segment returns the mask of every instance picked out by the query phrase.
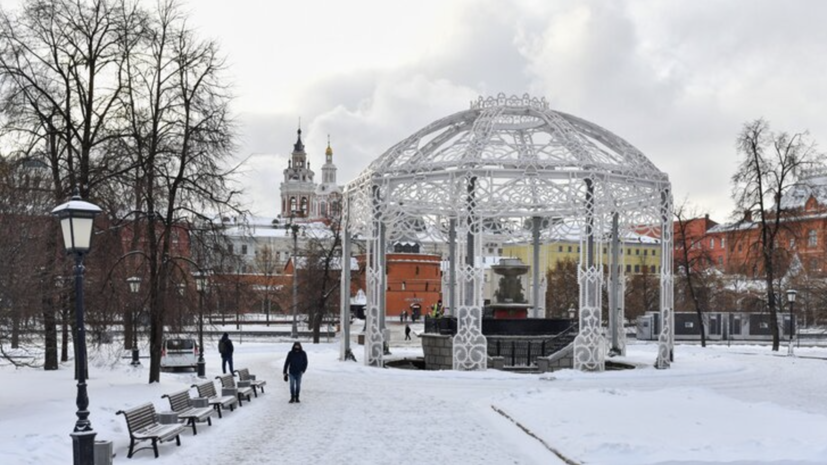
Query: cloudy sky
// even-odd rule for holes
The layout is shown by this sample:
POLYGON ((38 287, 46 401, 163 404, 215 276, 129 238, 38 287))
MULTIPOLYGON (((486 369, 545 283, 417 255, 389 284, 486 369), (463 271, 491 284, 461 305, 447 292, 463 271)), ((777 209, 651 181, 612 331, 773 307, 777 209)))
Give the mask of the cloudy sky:
POLYGON ((732 211, 730 180, 736 165, 735 138, 744 123, 763 116, 776 131, 809 131, 822 148, 827 147, 827 52, 827 2, 812 0, 771 1, 767 0, 584 1, 568 0, 360 0, 334 1, 236 0, 193 0, 188 4, 192 23, 206 37, 217 38, 228 58, 241 128, 239 158, 247 158, 242 181, 249 189, 249 208, 259 215, 278 215, 278 189, 300 118, 310 159, 317 173, 322 164, 327 135, 331 137, 340 185, 349 181, 391 145, 438 118, 465 109, 478 95, 523 94, 546 97, 552 108, 585 118, 627 139, 671 177, 677 204, 685 199, 720 222, 726 220, 732 211))

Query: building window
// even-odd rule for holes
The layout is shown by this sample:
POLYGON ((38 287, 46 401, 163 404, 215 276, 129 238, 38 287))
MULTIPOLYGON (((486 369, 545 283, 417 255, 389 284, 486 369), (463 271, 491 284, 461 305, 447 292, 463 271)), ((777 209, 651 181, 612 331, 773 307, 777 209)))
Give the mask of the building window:
POLYGON ((640 255, 640 249, 635 249, 635 255, 640 255))
POLYGON ((648 254, 648 250, 646 249, 644 249, 644 256, 647 256, 648 254))
POLYGON ((631 265, 626 265, 626 272, 629 273, 631 272, 631 265))
POLYGON ((406 283, 404 280, 401 284, 401 290, 406 290, 406 283))
POLYGON ((656 266, 652 265, 650 268, 650 272, 654 274, 655 272, 656 274, 656 266))
POLYGON ((710 248, 713 249, 714 249, 715 245, 715 240, 716 239, 712 238, 710 240, 710 248))
POLYGON ((568 246, 568 252, 571 253, 572 251, 572 246, 568 246))
POLYGON ((558 252, 563 252, 563 246, 558 246, 558 252))
POLYGON ((639 273, 640 271, 640 265, 635 265, 634 267, 634 271, 635 273, 639 273))
POLYGON ((810 270, 813 271, 819 271, 818 260, 816 259, 811 259, 810 262, 810 270))
POLYGON ((725 248, 725 238, 721 238, 720 241, 720 248, 723 249, 725 248))
POLYGON ((718 264, 719 266, 723 266, 723 258, 724 257, 720 256, 718 258, 718 264))
POLYGON ((234 254, 234 246, 233 244, 229 244, 228 249, 228 251, 230 255, 234 254))
POLYGON ((789 248, 791 249, 795 248, 795 238, 791 238, 789 242, 789 248))
POLYGON ((242 245, 241 248, 241 255, 247 255, 248 251, 248 246, 246 245, 242 245))
POLYGON ((656 254, 656 250, 652 250, 652 256, 655 256, 656 254))
POLYGON ((816 247, 818 244, 817 231, 815 230, 809 230, 808 233, 808 246, 811 247, 816 247))
POLYGON ((631 249, 627 249, 627 255, 631 255, 631 249))

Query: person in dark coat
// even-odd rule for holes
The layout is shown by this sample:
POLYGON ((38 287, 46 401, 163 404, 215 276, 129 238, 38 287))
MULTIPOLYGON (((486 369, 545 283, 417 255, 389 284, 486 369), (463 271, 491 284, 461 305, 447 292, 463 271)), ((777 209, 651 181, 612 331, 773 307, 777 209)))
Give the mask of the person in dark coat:
POLYGON ((409 325, 407 324, 406 323, 405 330, 405 340, 411 340, 410 333, 411 333, 411 329, 409 325))
POLYGON ((232 374, 234 370, 233 365, 233 355, 234 349, 232 341, 230 340, 227 332, 225 332, 219 342, 219 351, 221 355, 222 361, 222 373, 225 374, 227 373, 227 367, 229 366, 230 373, 232 374))
POLYGON ((303 350, 300 342, 294 342, 292 347, 285 360, 283 371, 285 381, 289 381, 289 385, 291 396, 289 403, 300 403, 301 378, 307 368, 308 364, 307 354, 303 350))

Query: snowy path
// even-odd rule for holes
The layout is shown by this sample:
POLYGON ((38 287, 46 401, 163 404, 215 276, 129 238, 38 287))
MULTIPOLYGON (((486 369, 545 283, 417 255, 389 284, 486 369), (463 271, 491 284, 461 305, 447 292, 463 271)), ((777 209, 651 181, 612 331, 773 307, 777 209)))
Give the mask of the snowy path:
POLYGON ((301 404, 288 404, 289 395, 287 385, 279 378, 283 357, 259 357, 257 362, 249 364, 252 372, 267 374, 268 383, 265 394, 215 422, 213 428, 205 427, 197 438, 184 438, 187 450, 163 452, 159 464, 178 462, 183 455, 194 460, 218 457, 223 461, 242 464, 299 463, 326 464, 439 464, 443 463, 554 464, 557 460, 533 439, 493 412, 487 399, 520 380, 485 382, 482 390, 478 379, 464 377, 454 378, 444 373, 405 372, 406 383, 398 383, 398 373, 350 364, 343 370, 340 365, 329 368, 318 360, 320 356, 328 358, 335 354, 312 354, 310 368, 305 376, 301 404), (198 441, 198 447, 195 451, 189 445, 198 441))

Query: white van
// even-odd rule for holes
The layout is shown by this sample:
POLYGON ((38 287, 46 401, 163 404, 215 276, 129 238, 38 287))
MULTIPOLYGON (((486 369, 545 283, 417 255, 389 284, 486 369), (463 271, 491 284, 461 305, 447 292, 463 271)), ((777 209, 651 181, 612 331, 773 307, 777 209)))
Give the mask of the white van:
POLYGON ((198 352, 198 348, 195 339, 187 338, 175 338, 173 339, 166 339, 163 344, 160 365, 162 369, 167 368, 197 368, 198 352))

